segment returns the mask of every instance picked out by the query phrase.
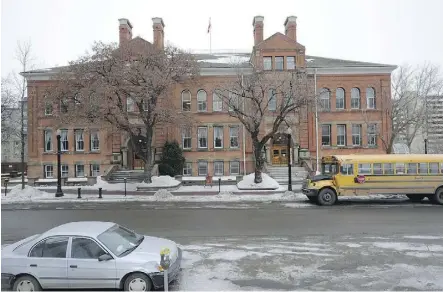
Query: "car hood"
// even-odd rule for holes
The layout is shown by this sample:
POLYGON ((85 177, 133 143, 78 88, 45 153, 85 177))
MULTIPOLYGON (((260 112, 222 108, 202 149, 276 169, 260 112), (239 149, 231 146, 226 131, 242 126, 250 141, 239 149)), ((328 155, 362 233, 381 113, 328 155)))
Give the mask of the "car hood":
POLYGON ((171 264, 174 263, 177 258, 178 254, 178 248, 176 243, 170 240, 156 237, 144 236, 143 242, 133 251, 124 257, 126 259, 124 260, 145 262, 148 261, 153 261, 160 262, 160 253, 162 249, 167 248, 170 250, 170 256, 171 264))

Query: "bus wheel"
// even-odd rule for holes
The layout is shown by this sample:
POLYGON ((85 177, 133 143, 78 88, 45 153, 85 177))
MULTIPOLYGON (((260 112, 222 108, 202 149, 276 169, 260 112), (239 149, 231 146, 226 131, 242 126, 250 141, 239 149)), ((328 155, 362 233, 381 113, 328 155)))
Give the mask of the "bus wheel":
POLYGON ((422 201, 425 197, 425 195, 420 195, 410 194, 405 195, 408 197, 410 201, 415 202, 417 203, 422 201))
POLYGON ((337 196, 335 192, 331 189, 330 188, 326 188, 322 190, 321 190, 319 194, 318 193, 317 201, 318 205, 325 206, 331 206, 335 204, 337 200, 337 196))
POLYGON ((431 202, 436 204, 443 205, 443 187, 440 187, 435 193, 434 195, 429 196, 429 198, 431 202))
POLYGON ((315 196, 307 196, 308 200, 312 203, 317 203, 317 197, 315 196))

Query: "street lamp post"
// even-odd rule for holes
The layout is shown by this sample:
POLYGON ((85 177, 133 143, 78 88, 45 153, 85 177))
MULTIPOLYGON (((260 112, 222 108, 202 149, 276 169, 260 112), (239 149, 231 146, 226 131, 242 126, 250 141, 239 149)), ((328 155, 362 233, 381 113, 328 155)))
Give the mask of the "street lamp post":
POLYGON ((63 197, 64 195, 61 186, 61 131, 59 130, 57 130, 57 137, 56 135, 57 141, 57 189, 55 195, 55 197, 63 197))
POLYGON ((291 165, 292 167, 291 160, 291 133, 292 131, 290 127, 288 127, 287 134, 287 152, 288 172, 288 191, 292 191, 292 175, 291 170, 292 172, 291 165))

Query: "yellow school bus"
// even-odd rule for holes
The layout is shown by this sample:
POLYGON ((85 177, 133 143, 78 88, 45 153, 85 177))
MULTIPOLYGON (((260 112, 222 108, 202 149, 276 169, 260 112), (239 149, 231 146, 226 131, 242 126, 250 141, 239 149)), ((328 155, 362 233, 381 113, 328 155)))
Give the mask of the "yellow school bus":
POLYGON ((386 154, 384 155, 330 155, 322 158, 321 171, 320 175, 309 177, 302 187, 302 191, 310 201, 319 205, 330 206, 335 204, 339 196, 359 196, 373 194, 391 194, 406 195, 411 201, 419 202, 427 196, 432 203, 443 205, 443 154, 386 154))

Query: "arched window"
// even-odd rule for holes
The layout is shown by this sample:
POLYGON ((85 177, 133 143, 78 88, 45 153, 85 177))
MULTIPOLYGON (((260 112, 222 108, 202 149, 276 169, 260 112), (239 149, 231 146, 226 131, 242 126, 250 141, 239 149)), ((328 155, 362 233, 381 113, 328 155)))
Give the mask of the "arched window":
POLYGON ((352 88, 351 91, 351 109, 360 109, 360 89, 358 88, 352 88))
POLYGON ((320 106, 322 110, 329 111, 330 109, 330 90, 327 88, 322 88, 320 92, 320 106))
POLYGON ((367 108, 368 109, 375 109, 376 107, 375 96, 375 92, 374 88, 370 87, 369 86, 366 90, 367 108))
POLYGON ((336 91, 336 109, 342 110, 345 109, 345 90, 342 88, 337 88, 336 91))
POLYGON ((191 111, 191 94, 189 90, 186 90, 181 93, 182 105, 182 111, 186 111, 187 112, 191 111))
POLYGON ((207 110, 207 96, 206 91, 202 90, 200 90, 197 92, 197 96, 198 110, 200 112, 206 112, 207 110))
POLYGON ((277 101, 276 90, 274 89, 269 89, 268 94, 269 95, 268 108, 269 111, 276 111, 277 107, 277 101))

